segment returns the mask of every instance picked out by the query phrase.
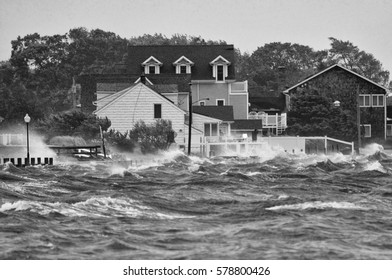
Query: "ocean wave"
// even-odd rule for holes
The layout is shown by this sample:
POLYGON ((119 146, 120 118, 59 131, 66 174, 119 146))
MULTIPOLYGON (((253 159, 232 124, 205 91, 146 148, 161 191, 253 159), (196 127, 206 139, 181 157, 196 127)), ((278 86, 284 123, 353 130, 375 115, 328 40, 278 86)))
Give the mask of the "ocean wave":
POLYGON ((321 209, 321 210, 330 208, 333 209, 341 209, 362 210, 368 210, 368 208, 361 206, 359 206, 353 203, 349 202, 335 202, 337 201, 327 202, 316 201, 314 202, 307 202, 296 204, 290 204, 275 206, 267 208, 265 209, 268 210, 276 211, 283 210, 300 210, 317 209, 321 209))
POLYGON ((154 219, 165 219, 186 218, 190 218, 189 216, 185 216, 167 213, 161 213, 150 207, 141 204, 129 198, 125 199, 108 197, 93 197, 83 201, 74 203, 54 202, 33 201, 21 200, 13 202, 7 202, 1 205, 0 212, 15 211, 29 211, 37 213, 41 215, 47 215, 53 213, 57 213, 71 217, 80 217, 85 216, 94 218, 117 217, 125 217, 139 218, 141 217, 154 219))

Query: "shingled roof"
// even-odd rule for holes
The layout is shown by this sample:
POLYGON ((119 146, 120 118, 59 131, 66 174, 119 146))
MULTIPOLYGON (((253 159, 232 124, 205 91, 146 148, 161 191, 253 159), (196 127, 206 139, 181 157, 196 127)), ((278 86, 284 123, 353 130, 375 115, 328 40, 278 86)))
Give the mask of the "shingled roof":
POLYGON ((233 106, 193 106, 192 109, 193 112, 202 115, 222 120, 223 121, 231 122, 234 121, 233 112, 233 106))
POLYGON ((173 63, 183 56, 190 60, 195 64, 192 67, 192 80, 213 80, 211 62, 219 56, 223 57, 231 63, 228 69, 228 80, 235 80, 234 51, 234 45, 150 45, 148 46, 128 46, 127 71, 129 73, 140 73, 144 70, 142 67, 142 63, 152 56, 163 63, 160 69, 160 74, 171 74, 175 73, 175 67, 173 63))
POLYGON ((286 100, 284 94, 280 92, 276 91, 267 91, 262 89, 264 88, 260 87, 251 87, 253 88, 249 88, 249 102, 251 103, 251 107, 256 109, 260 111, 266 111, 274 109, 277 110, 282 111, 285 109, 286 105, 286 100))
POLYGON ((262 121, 259 119, 249 120, 251 119, 247 119, 245 120, 235 120, 235 122, 231 125, 231 129, 234 130, 253 130, 255 129, 262 130, 262 121))

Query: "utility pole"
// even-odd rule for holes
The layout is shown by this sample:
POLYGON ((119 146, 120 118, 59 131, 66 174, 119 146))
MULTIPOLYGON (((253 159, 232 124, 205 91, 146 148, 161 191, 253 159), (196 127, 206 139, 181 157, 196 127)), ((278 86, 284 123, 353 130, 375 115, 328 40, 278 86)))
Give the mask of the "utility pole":
POLYGON ((189 122, 188 139, 188 155, 192 154, 191 153, 191 137, 192 131, 191 133, 192 125, 192 88, 191 90, 192 83, 189 83, 189 99, 188 97, 189 103, 189 116, 188 120, 189 122))
POLYGON ((361 124, 360 107, 360 96, 359 83, 357 86, 357 128, 358 140, 358 144, 357 151, 358 155, 360 154, 361 140, 361 124))

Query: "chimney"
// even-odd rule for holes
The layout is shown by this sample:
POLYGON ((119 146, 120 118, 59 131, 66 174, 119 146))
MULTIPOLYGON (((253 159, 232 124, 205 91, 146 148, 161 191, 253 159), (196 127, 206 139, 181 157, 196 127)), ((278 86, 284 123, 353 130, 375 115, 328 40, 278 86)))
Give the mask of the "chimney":
POLYGON ((140 79, 141 83, 146 84, 146 78, 144 73, 143 71, 140 77, 140 79))

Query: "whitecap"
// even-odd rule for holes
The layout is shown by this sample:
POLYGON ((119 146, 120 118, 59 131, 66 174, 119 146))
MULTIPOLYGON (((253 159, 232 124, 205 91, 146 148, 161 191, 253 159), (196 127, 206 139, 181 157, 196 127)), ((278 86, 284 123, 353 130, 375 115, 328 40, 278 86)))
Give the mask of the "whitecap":
POLYGON ((96 218, 105 217, 124 217, 124 216, 136 218, 141 217, 164 219, 185 218, 191 218, 191 216, 186 216, 161 213, 150 207, 141 204, 129 198, 124 199, 120 198, 102 197, 93 197, 84 201, 78 202, 72 204, 59 202, 50 203, 44 202, 26 201, 22 200, 13 202, 7 202, 0 206, 0 212, 13 211, 29 211, 37 213, 41 215, 47 215, 51 213, 59 213, 66 216, 73 217, 80 217, 84 216, 96 218))
POLYGON ((326 209, 330 208, 335 209, 349 209, 366 210, 367 208, 360 206, 350 202, 335 202, 337 201, 327 202, 316 201, 314 202, 308 202, 296 204, 290 204, 275 206, 267 208, 265 209, 268 210, 297 210, 318 209, 326 209))

